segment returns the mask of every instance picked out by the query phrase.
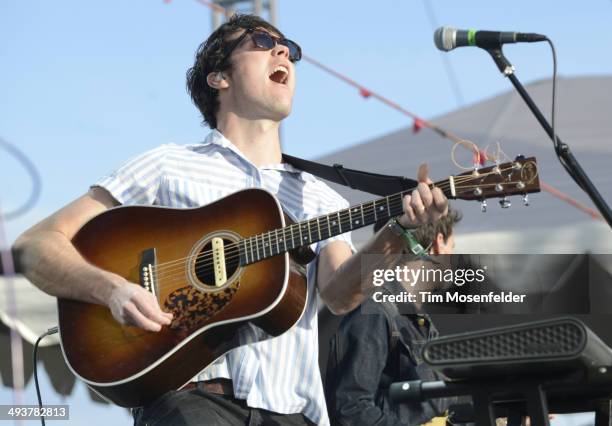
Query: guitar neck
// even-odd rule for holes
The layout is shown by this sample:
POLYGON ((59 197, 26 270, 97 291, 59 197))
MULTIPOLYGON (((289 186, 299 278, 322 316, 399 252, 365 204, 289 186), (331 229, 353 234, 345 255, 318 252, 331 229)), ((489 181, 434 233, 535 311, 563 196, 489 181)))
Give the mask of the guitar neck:
MULTIPOLYGON (((331 238, 338 235, 373 224, 379 221, 385 221, 393 217, 400 216, 403 212, 402 198, 412 192, 413 188, 404 191, 329 214, 257 235, 239 241, 241 263, 245 265, 257 262, 276 255, 307 245, 331 238)), ((453 195, 449 189, 449 179, 430 185, 441 188, 447 197, 451 199, 453 195)))

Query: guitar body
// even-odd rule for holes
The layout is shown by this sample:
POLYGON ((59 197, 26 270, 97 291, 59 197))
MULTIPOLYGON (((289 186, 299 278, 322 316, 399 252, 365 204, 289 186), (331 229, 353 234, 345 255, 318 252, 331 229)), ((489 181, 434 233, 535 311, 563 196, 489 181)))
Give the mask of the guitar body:
POLYGON ((179 388, 225 353, 241 345, 280 335, 293 326, 303 314, 307 297, 306 278, 293 267, 289 254, 281 254, 228 271, 226 284, 217 287, 199 272, 201 264, 193 260, 208 247, 213 236, 221 237, 228 245, 225 255, 232 256, 231 242, 285 226, 285 220, 281 206, 272 194, 264 190, 248 189, 231 195, 204 207, 190 209, 138 206, 118 207, 107 211, 94 218, 81 228, 73 240, 74 245, 87 261, 101 268, 119 275, 136 284, 143 284, 142 258, 154 252, 155 271, 151 285, 163 311, 174 313, 173 323, 156 333, 120 324, 114 319, 108 307, 60 298, 58 304, 62 350, 71 370, 101 395, 120 406, 131 407, 144 405, 166 392, 179 388), (248 341, 246 336, 261 336, 248 341))

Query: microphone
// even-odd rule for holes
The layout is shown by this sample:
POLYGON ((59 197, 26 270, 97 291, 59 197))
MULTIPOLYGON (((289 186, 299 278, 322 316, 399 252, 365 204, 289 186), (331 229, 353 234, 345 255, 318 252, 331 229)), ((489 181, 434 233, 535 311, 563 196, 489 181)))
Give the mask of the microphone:
POLYGON ((443 51, 449 51, 457 47, 468 46, 476 46, 485 49, 499 49, 502 45, 507 43, 528 42, 537 42, 546 40, 546 36, 534 33, 503 32, 491 31, 479 31, 471 29, 467 30, 460 30, 450 27, 439 27, 434 34, 434 41, 437 48, 443 51))

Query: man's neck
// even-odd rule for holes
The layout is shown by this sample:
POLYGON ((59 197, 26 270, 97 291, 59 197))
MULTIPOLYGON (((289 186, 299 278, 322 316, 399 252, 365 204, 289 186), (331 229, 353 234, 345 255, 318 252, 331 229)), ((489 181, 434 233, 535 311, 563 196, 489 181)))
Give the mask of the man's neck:
POLYGON ((250 162, 259 167, 263 165, 280 163, 282 156, 280 145, 279 132, 279 122, 268 120, 246 120, 234 115, 227 115, 225 119, 219 122, 217 127, 219 131, 241 151, 250 162))

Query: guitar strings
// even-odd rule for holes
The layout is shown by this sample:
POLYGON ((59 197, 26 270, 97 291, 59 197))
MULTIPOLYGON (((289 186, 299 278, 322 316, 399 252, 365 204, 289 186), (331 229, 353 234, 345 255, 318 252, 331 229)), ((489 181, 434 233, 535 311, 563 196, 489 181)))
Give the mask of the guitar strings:
MULTIPOLYGON (((248 238, 235 243, 229 244, 225 246, 230 248, 228 253, 232 253, 232 249, 245 242, 249 243, 251 251, 263 249, 267 247, 265 244, 266 234, 269 241, 271 237, 271 232, 275 233, 274 237, 278 245, 286 243, 286 239, 293 233, 293 228, 297 226, 296 233, 300 233, 301 229, 298 224, 294 224, 281 229, 280 232, 282 240, 278 239, 279 230, 270 231, 263 234, 257 234, 248 238), (261 239, 264 245, 259 244, 259 239, 261 239), (252 240, 255 240, 255 248, 252 240)), ((154 267, 159 273, 163 269, 165 273, 172 264, 180 263, 182 269, 184 261, 189 258, 189 256, 184 258, 172 261, 161 263, 154 267)), ((469 176, 457 176, 456 183, 473 179, 475 177, 469 176)), ((199 259, 207 259, 212 255, 209 250, 196 257, 199 259)), ((306 222, 309 228, 311 223, 316 226, 320 226, 319 222, 320 218, 316 218, 306 222)), ((340 215, 340 222, 343 222, 350 216, 350 213, 345 212, 340 215)), ((449 184, 444 183, 436 186, 442 189, 446 189, 449 184)), ((481 174, 480 177, 486 176, 486 174, 481 174)), ((292 241, 296 237, 291 237, 292 241)), ((355 208, 351 208, 347 210, 352 210, 355 208)), ((308 232, 309 236, 312 232, 308 232)), ((374 203, 371 207, 374 208, 374 203)), ((408 190, 404 192, 410 192, 408 190)), ((193 258, 197 256, 191 256, 193 258)))
MULTIPOLYGON (((281 245, 286 245, 278 241, 270 245, 263 246, 259 241, 251 245, 251 258, 259 260, 269 257, 267 253, 275 250, 274 245, 279 249, 281 245)), ((200 272, 211 266, 213 262, 209 262, 211 255, 210 250, 197 256, 191 256, 191 260, 195 258, 195 272, 200 272)), ((235 249, 226 251, 226 262, 228 263, 233 260, 239 260, 241 254, 237 249, 238 243, 232 245, 235 249)), ((180 268, 181 275, 184 268, 184 263, 181 263, 179 268, 167 268, 157 275, 158 280, 162 278, 167 278, 180 268)), ((371 208, 369 211, 364 213, 364 220, 367 221, 376 217, 375 213, 371 208)), ((394 209, 402 205, 402 200, 389 201, 389 209, 394 209)), ((340 216, 347 220, 348 213, 340 216)), ((339 230, 343 228, 338 221, 339 230)), ((188 257, 184 259, 190 259, 188 257)), ((287 235, 285 231, 285 236, 287 235)))
MULTIPOLYGON (((274 246, 271 233, 267 233, 270 244, 265 243, 265 234, 260 234, 263 245, 259 243, 259 236, 255 236, 255 245, 251 239, 250 247, 251 259, 257 257, 257 261, 270 257, 265 253, 268 246, 271 256, 274 246), (264 254, 260 255, 260 250, 264 254)), ((194 263, 196 273, 201 271, 211 266, 211 262, 206 262, 213 255, 209 250, 196 256, 191 256, 191 259, 196 259, 194 263)), ((229 263, 234 259, 239 259, 240 255, 238 245, 242 242, 245 246, 245 255, 248 261, 248 251, 245 239, 243 241, 233 244, 227 246, 231 248, 227 252, 226 259, 228 266, 234 266, 229 263)), ((184 265, 181 261, 180 264, 173 268, 166 267, 162 270, 158 269, 157 279, 167 278, 172 272, 180 270, 182 276, 184 265)), ((282 243, 286 248, 286 240, 288 235, 286 230, 281 230, 282 240, 278 236, 278 230, 274 230, 276 246, 276 251, 280 253, 280 247, 282 243)), ((374 205, 373 204, 369 212, 363 212, 363 218, 364 222, 367 214, 367 221, 372 220, 372 214, 376 219, 376 212, 373 211, 374 205)), ((388 209, 392 208, 394 209, 398 207, 402 204, 402 199, 397 200, 391 200, 388 204, 388 209)), ((338 228, 341 230, 342 222, 351 215, 346 212, 338 216, 340 217, 338 228)), ((312 233, 309 226, 308 238, 312 233)), ((309 241, 313 241, 312 237, 309 241)), ((288 251, 286 249, 281 251, 288 251)))
MULTIPOLYGON (((266 237, 267 235, 269 240, 273 231, 275 234, 275 239, 279 235, 279 229, 252 236, 235 243, 229 244, 225 247, 235 247, 247 240, 255 240, 256 247, 255 250, 265 247, 261 245, 257 240, 261 239, 265 243, 266 237)), ((289 237, 293 230, 292 228, 297 228, 296 233, 300 233, 301 229, 298 223, 281 228, 280 232, 285 239, 289 237)), ((189 256, 181 259, 161 263, 153 268, 160 270, 164 267, 175 263, 179 263, 183 264, 185 260, 189 258, 189 256)), ((349 210, 353 211, 357 207, 350 207, 352 208, 346 209, 344 213, 340 214, 340 221, 344 222, 350 215, 349 210)), ((309 228, 311 222, 316 226, 316 222, 322 218, 318 217, 302 223, 302 225, 307 224, 309 228)), ((450 185, 442 184, 437 186, 439 189, 447 189, 450 185)), ((398 194, 395 194, 384 198, 389 198, 398 194)), ((326 217, 330 216, 334 213, 323 216, 326 217)), ((206 255, 200 254, 199 258, 206 255)), ((372 202, 372 208, 374 208, 374 202, 372 202)), ((211 253, 208 250, 206 254, 211 253)), ((250 246, 254 246, 252 242, 250 246)), ((295 236, 291 239, 294 240, 295 236)), ((409 192, 409 190, 403 192, 409 192)), ((309 232, 310 235, 313 232, 309 232)))
MULTIPOLYGON (((226 262, 227 266, 232 267, 239 263, 240 257, 240 251, 239 244, 255 239, 255 248, 252 241, 250 250, 252 258, 254 258, 254 250, 257 256, 257 261, 262 260, 258 250, 262 250, 264 259, 271 256, 266 255, 265 250, 268 246, 271 254, 273 249, 272 236, 273 231, 276 242, 278 252, 282 243, 286 248, 286 239, 288 236, 286 228, 292 228, 297 225, 300 233, 301 229, 298 223, 281 229, 282 240, 278 239, 279 230, 269 231, 265 233, 256 235, 228 245, 229 250, 227 251, 226 262), (264 242, 267 234, 270 245, 264 242), (260 237, 264 245, 262 245, 257 241, 260 237)), ((190 256, 180 259, 159 264, 153 267, 157 273, 157 279, 167 278, 173 276, 172 272, 178 269, 183 270, 184 265, 184 261, 190 258, 195 259, 195 272, 200 272, 212 265, 210 262, 205 262, 212 256, 212 252, 209 250, 194 256, 190 256), (170 265, 180 263, 174 268, 170 265)), ((456 189, 465 188, 470 188, 478 186, 493 186, 497 184, 487 184, 467 186, 456 184, 475 179, 481 179, 489 175, 497 174, 497 170, 475 175, 459 175, 454 178, 456 189)), ((402 196, 399 201, 395 200, 389 201, 389 197, 397 198, 397 194, 387 197, 387 203, 390 209, 391 203, 394 209, 403 203, 403 194, 412 191, 410 190, 401 192, 402 196)), ((349 208, 343 213, 339 215, 339 227, 341 230, 341 222, 351 217, 350 211, 355 208, 349 208)), ((308 237, 311 237, 310 226, 310 222, 316 222, 319 227, 318 217, 305 222, 308 226, 308 237)), ((448 189, 450 183, 448 180, 438 185, 429 185, 436 186, 441 189, 448 189)), ((362 212, 364 220, 367 214, 369 221, 373 212, 368 213, 362 212)), ((509 167, 499 171, 505 171, 513 167, 509 167)), ((376 203, 372 202, 372 210, 376 203)), ((363 211, 363 204, 361 208, 363 211)), ((329 221, 329 215, 327 217, 329 221)))
MULTIPOLYGON (((232 267, 240 263, 240 251, 239 244, 251 240, 251 258, 255 257, 254 252, 256 253, 257 261, 270 257, 265 252, 268 246, 271 254, 273 247, 271 232, 274 232, 278 252, 281 244, 286 245, 287 232, 284 227, 281 231, 283 239, 278 239, 278 230, 270 231, 266 233, 256 235, 232 244, 228 244, 229 249, 226 258, 226 266, 232 267), (267 234, 270 245, 264 242, 267 234), (263 245, 259 244, 258 238, 261 238, 263 245), (253 247, 253 237, 255 240, 255 247, 253 247), (260 249, 263 253, 262 257, 259 253, 260 249)), ((174 271, 180 270, 179 276, 183 276, 184 261, 190 258, 195 259, 195 272, 201 272, 213 265, 209 262, 205 262, 212 256, 212 252, 209 250, 194 256, 191 256, 157 265, 156 269, 157 275, 157 279, 166 279, 172 276, 174 271), (174 263, 180 263, 175 267, 169 266, 174 263)), ((460 183, 477 178, 479 179, 498 172, 493 172, 481 173, 477 176, 469 175, 459 176, 455 177, 455 184, 460 183)), ((341 230, 341 222, 351 217, 349 208, 343 213, 339 215, 339 227, 341 230)), ((387 201, 388 206, 395 208, 402 204, 402 197, 398 200, 387 201)), ((312 233, 310 230, 310 222, 318 222, 319 217, 306 222, 308 225, 308 238, 312 233)), ((446 189, 451 185, 445 182, 436 186, 441 189, 446 189)), ((374 212, 367 213, 363 212, 363 219, 367 215, 369 221, 374 212)), ((458 190, 460 186, 465 188, 465 185, 455 185, 458 190)), ((299 224, 295 224, 285 228, 291 228, 299 224)), ((480 186, 491 186, 491 184, 484 184, 480 186)), ((401 192, 402 195, 410 190, 401 192)), ((298 225, 298 232, 302 230, 298 225)), ((376 204, 372 204, 373 209, 376 204)))
MULTIPOLYGON (((158 288, 163 289, 172 286, 177 282, 183 282, 187 280, 186 268, 181 268, 180 272, 172 274, 165 274, 163 277, 163 281, 160 281, 162 277, 157 278, 158 288)), ((229 269, 240 267, 240 258, 238 254, 237 256, 228 256, 226 259, 226 267, 229 269)), ((211 266, 211 264, 202 260, 198 260, 195 264, 195 271, 196 277, 198 272, 203 272, 207 268, 211 266)), ((368 219, 372 218, 373 213, 368 213, 368 219)), ((393 204, 399 205, 400 203, 397 202, 393 204)), ((264 260, 267 257, 272 257, 270 256, 264 256, 264 260)))
MULTIPOLYGON (((156 280, 158 284, 158 288, 161 289, 167 288, 173 286, 177 282, 184 282, 187 278, 186 269, 182 266, 180 272, 167 274, 163 275, 163 277, 157 277, 156 280)), ((226 258, 226 267, 229 269, 240 266, 240 256, 230 256, 226 258)), ((195 266, 195 276, 198 272, 202 272, 212 265, 208 262, 204 262, 204 264, 200 261, 196 261, 195 266)), ((371 212, 367 217, 375 217, 371 212)), ((267 256, 263 259, 271 257, 267 256)))
MULTIPOLYGON (((187 279, 186 270, 183 266, 177 273, 167 273, 162 276, 157 277, 156 279, 160 288, 165 288, 174 284, 178 281, 183 282, 187 279)), ((240 266, 240 255, 235 255, 226 257, 226 267, 231 270, 240 266)), ((204 272, 207 268, 211 268, 211 264, 200 259, 201 260, 196 261, 194 271, 196 276, 200 273, 204 272)), ((265 255, 262 260, 272 256, 265 255)), ((368 214, 368 218, 372 218, 372 213, 368 214)))
MULTIPOLYGON (((277 243, 276 245, 284 244, 293 232, 292 228, 297 227, 296 233, 301 234, 301 228, 304 224, 303 222, 301 227, 296 224, 291 225, 281 229, 280 232, 283 238, 283 242, 279 242, 278 239, 279 230, 274 230, 264 233, 255 235, 231 244, 229 244, 225 247, 230 249, 226 250, 226 254, 232 253, 239 249, 238 246, 248 240, 255 240, 255 248, 252 241, 250 244, 252 250, 250 251, 264 249, 268 247, 265 242, 266 239, 270 240, 272 231, 274 232, 277 243), (258 240, 260 240, 260 238, 264 245, 261 245, 258 240)), ((180 259, 158 264, 157 267, 152 267, 159 272, 163 269, 165 273, 169 266, 176 263, 180 263, 182 268, 184 261, 190 258, 197 258, 196 261, 209 258, 212 254, 210 250, 195 256, 190 256, 180 259)), ((349 210, 352 210, 356 208, 351 208, 339 215, 339 223, 338 227, 341 228, 342 222, 344 222, 351 216, 349 210)), ((316 218, 305 222, 310 230, 310 223, 316 226, 315 223, 321 218, 316 218)), ((398 205, 393 201, 391 202, 395 208, 398 205)), ((313 233, 308 230, 308 237, 313 233)), ((440 185, 439 188, 443 189, 444 185, 440 185)), ((374 204, 372 204, 372 209, 374 208, 374 204)), ((292 240, 296 240, 293 236, 292 240)), ((366 213, 364 211, 364 218, 366 213)), ((324 217, 330 216, 329 214, 324 217)))

